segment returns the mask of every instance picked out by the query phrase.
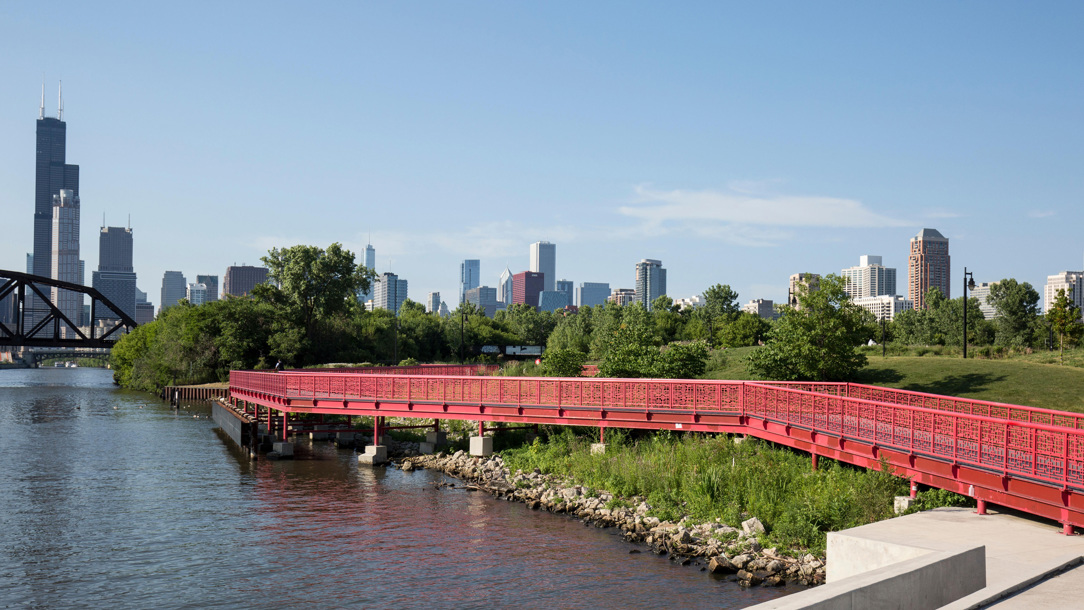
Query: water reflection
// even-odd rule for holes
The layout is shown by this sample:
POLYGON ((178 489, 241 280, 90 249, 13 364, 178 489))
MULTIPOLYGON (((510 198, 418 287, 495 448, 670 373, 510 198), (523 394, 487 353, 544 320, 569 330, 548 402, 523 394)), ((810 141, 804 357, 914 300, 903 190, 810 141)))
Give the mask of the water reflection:
POLYGON ((323 606, 553 607, 690 605, 697 606, 744 606, 779 595, 779 590, 743 589, 649 554, 628 555, 629 547, 613 531, 588 528, 568 517, 541 513, 476 492, 436 486, 446 478, 432 471, 402 472, 393 468, 358 467, 356 452, 337 450, 331 442, 303 443, 296 461, 252 461, 215 433, 207 405, 187 405, 178 412, 150 396, 115 390, 106 371, 0 371, 0 524, 0 605, 59 606, 323 606))

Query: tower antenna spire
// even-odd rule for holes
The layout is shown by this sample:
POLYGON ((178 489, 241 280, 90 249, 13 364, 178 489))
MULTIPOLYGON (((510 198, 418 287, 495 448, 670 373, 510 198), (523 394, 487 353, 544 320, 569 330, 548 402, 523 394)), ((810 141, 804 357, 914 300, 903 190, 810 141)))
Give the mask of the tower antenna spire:
POLYGON ((43 73, 41 92, 41 101, 39 109, 39 120, 44 118, 44 99, 45 77, 43 73))
POLYGON ((63 113, 62 90, 62 81, 59 81, 58 96, 58 112, 57 116, 58 120, 63 120, 63 113))

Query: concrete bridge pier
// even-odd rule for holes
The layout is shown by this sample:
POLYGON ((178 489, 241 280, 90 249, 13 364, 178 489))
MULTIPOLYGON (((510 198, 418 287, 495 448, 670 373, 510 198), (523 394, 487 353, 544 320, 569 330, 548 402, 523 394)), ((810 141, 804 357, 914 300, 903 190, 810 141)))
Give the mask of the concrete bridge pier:
POLYGON ((365 447, 363 454, 359 455, 358 459, 359 463, 374 466, 383 464, 388 461, 387 454, 387 446, 383 444, 378 444, 382 441, 381 433, 383 426, 383 417, 377 415, 374 419, 372 444, 365 447))

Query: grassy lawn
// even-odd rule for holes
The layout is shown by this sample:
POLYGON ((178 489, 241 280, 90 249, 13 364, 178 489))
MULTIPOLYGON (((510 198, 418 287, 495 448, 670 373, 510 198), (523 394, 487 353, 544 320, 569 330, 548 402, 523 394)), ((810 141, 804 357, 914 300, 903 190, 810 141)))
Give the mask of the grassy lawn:
MULTIPOLYGON (((1057 353, 1043 352, 1000 359, 970 358, 964 361, 959 355, 889 356, 885 358, 878 354, 868 353, 869 363, 856 382, 895 388, 1043 408, 1084 413, 1084 368, 1070 364, 1084 361, 1084 349, 1065 353, 1066 365, 1052 364, 1057 359, 1057 353)), ((753 379, 745 367, 744 360, 755 347, 723 350, 726 362, 714 361, 704 378, 743 380, 753 379)))

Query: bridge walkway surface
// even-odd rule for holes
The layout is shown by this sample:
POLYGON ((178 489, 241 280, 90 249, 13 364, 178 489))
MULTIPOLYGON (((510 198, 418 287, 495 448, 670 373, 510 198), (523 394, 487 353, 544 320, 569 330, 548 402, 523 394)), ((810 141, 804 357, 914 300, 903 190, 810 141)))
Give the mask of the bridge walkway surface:
MULTIPOLYGON (((810 453, 815 465, 818 455, 864 467, 890 466, 893 472, 918 484, 945 489, 977 499, 979 514, 985 513, 988 502, 1059 522, 1065 534, 1084 526, 1084 417, 1078 414, 847 383, 794 383, 691 380, 507 377, 489 376, 493 368, 436 365, 408 367, 288 371, 282 372, 232 371, 230 377, 231 401, 261 406, 281 413, 284 420, 295 413, 586 426, 625 428, 747 434, 810 453)), ((289 426, 280 427, 284 441, 289 426)))

